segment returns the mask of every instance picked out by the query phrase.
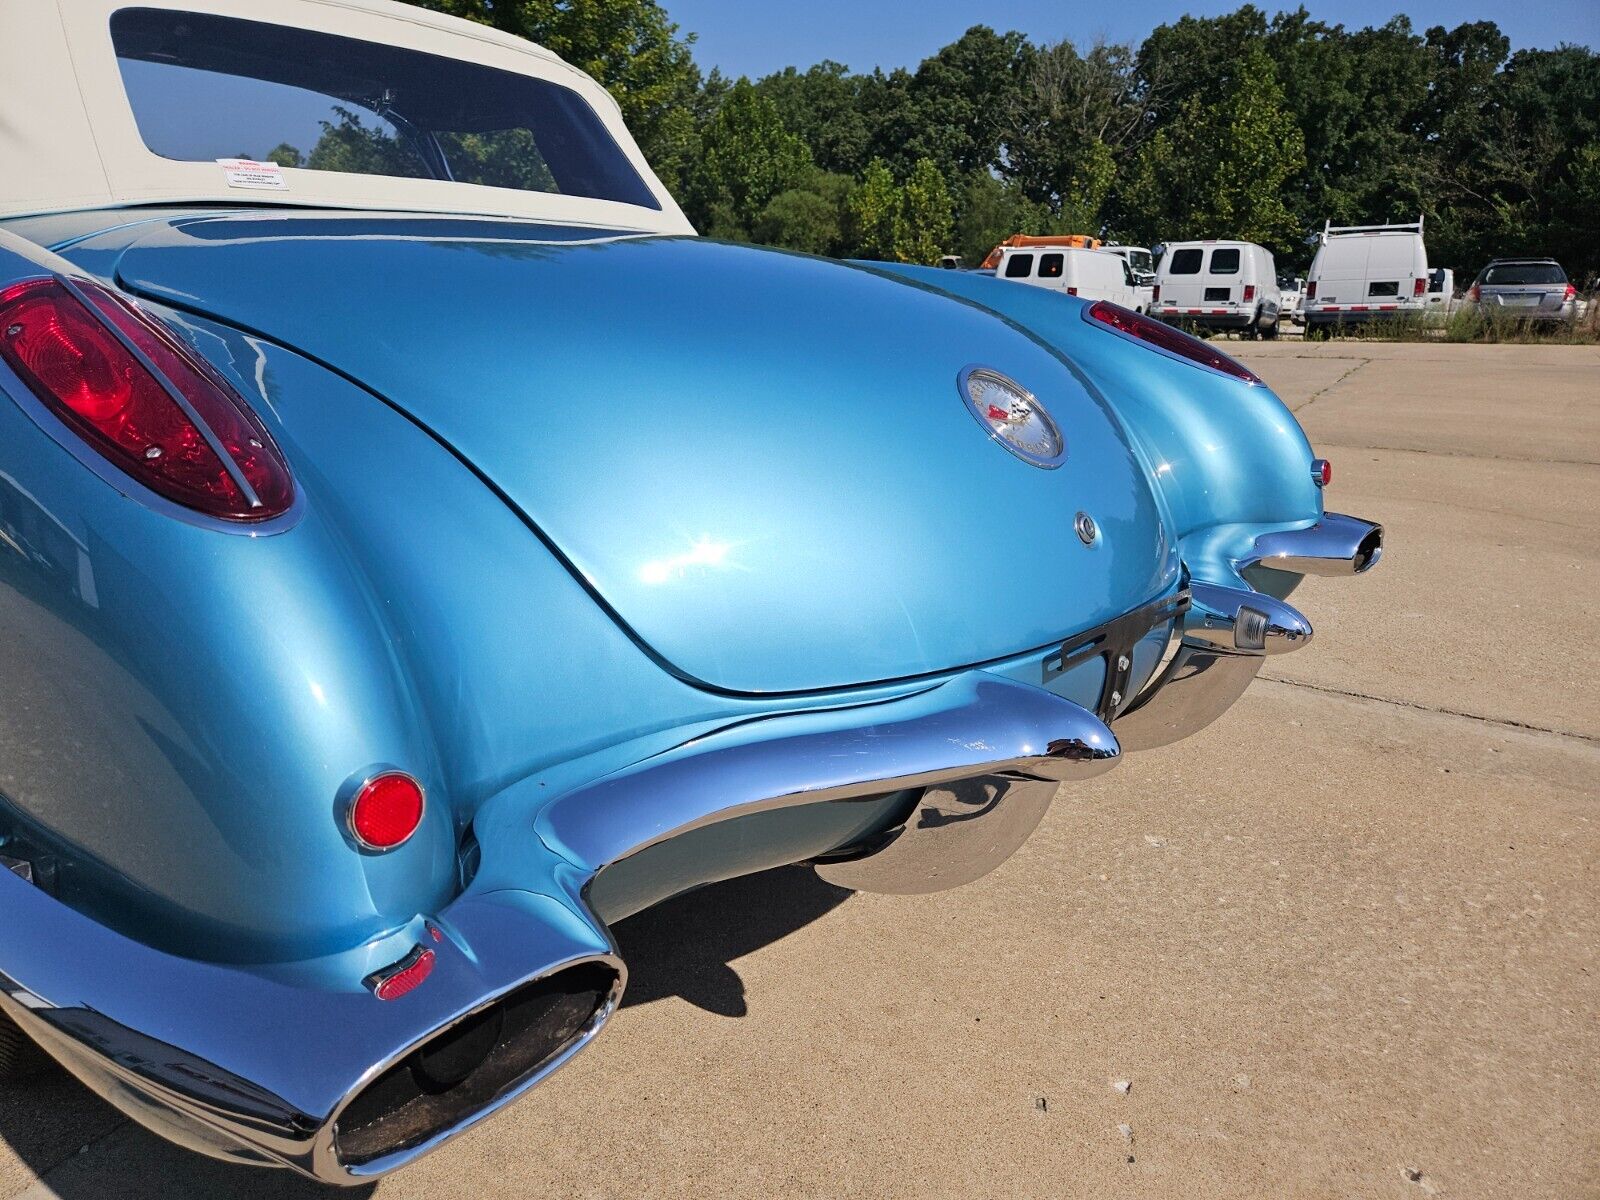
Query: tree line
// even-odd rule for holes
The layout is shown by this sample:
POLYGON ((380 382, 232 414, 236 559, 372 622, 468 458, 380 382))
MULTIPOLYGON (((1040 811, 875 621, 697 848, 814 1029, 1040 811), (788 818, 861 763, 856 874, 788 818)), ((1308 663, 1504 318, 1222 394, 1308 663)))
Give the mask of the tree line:
POLYGON ((656 0, 412 0, 543 43, 608 87, 653 166, 703 234, 822 254, 926 262, 955 253, 972 266, 1009 233, 1090 233, 1135 245, 1207 237, 1240 237, 1269 247, 1285 270, 1305 268, 1322 225, 1426 220, 1430 260, 1470 275, 1496 254, 1552 254, 1579 280, 1600 273, 1600 54, 1579 45, 1516 52, 1491 20, 1417 30, 1401 15, 1378 27, 1351 28, 1315 19, 1303 8, 1271 15, 1250 4, 1219 17, 1187 17, 1158 27, 1140 44, 1037 44, 1022 34, 977 26, 912 69, 859 73, 833 61, 737 81, 696 66, 692 44, 656 0))

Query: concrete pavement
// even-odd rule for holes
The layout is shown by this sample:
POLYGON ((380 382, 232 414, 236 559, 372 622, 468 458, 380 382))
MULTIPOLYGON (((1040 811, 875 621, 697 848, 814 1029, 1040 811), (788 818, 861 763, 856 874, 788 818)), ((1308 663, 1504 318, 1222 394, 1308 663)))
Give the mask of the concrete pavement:
MULTIPOLYGON (((1319 628, 1312 648, 1281 660, 1224 720, 1186 744, 1131 758, 1110 776, 1064 792, 1034 839, 995 875, 959 892, 918 899, 847 895, 798 868, 707 889, 630 920, 618 932, 633 971, 630 1003, 595 1046, 522 1104, 370 1192, 384 1200, 584 1195, 1600 1197, 1600 638, 1594 630, 1600 569, 1600 350, 1406 345, 1231 345, 1286 397, 1337 470, 1330 506, 1385 521, 1392 549, 1364 580, 1311 580, 1296 598, 1319 628)), ((0 1097, 0 1197, 301 1196, 326 1193, 281 1174, 240 1170, 198 1159, 143 1133, 66 1079, 0 1097)))

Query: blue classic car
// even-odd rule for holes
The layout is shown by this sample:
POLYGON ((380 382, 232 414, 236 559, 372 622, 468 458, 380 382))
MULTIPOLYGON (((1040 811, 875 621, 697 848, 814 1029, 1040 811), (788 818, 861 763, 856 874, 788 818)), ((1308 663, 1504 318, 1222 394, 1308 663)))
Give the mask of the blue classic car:
POLYGON ((1328 472, 1283 404, 1247 369, 1215 349, 1129 311, 970 274, 816 258, 699 240, 635 147, 605 91, 550 53, 488 29, 377 0, 0 0, 0 858, 0 1066, 15 1076, 39 1047, 131 1117, 199 1152, 352 1184, 402 1166, 521 1095, 596 1037, 626 986, 609 923, 705 883, 802 861, 845 888, 911 893, 957 886, 989 872, 1027 837, 1059 790, 1201 729, 1231 705, 1270 655, 1304 647, 1312 627, 1285 599, 1306 574, 1361 574, 1380 557, 1380 528, 1323 510, 1328 472))

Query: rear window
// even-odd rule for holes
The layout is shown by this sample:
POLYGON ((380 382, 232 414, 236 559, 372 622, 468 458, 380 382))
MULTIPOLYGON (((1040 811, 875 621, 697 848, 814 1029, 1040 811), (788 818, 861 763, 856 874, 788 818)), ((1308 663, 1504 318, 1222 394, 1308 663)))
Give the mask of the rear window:
POLYGON ((1062 278, 1064 271, 1064 255, 1059 253, 1041 255, 1039 262, 1038 278, 1062 278))
POLYGON ((1481 283, 1485 285, 1510 285, 1566 284, 1567 277, 1563 269, 1555 263, 1493 264, 1485 270, 1481 283))
POLYGON ((1025 278, 1031 276, 1034 259, 1033 254, 1014 254, 1007 258, 1004 274, 1006 278, 1025 278))
POLYGON ((1239 272, 1241 257, 1239 248, 1220 248, 1213 251, 1210 262, 1209 273, 1215 275, 1233 275, 1239 272))
POLYGON ((1173 252, 1168 273, 1172 275, 1194 275, 1200 273, 1203 257, 1203 250, 1190 248, 1173 252))
POLYGON ((1399 293, 1399 281, 1374 281, 1369 284, 1368 298, 1384 298, 1397 297, 1399 293))
POLYGON ((1437 268, 1430 271, 1429 282, 1429 291, 1437 293, 1443 292, 1445 285, 1445 269, 1441 268, 1437 268))
POLYGON ((591 107, 578 93, 557 84, 468 62, 304 29, 225 17, 152 9, 123 9, 111 17, 111 34, 125 89, 143 142, 152 153, 171 160, 204 162, 241 158, 315 171, 448 181, 607 200, 656 209, 661 205, 591 107))

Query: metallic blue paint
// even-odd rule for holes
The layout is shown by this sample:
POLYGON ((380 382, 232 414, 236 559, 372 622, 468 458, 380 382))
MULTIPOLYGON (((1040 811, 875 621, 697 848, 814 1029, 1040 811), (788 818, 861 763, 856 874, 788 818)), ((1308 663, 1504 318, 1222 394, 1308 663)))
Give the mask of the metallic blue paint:
MULTIPOLYGON (((287 455, 302 497, 292 517, 253 532, 182 518, 116 471, 98 470, 0 364, 0 814, 0 853, 25 846, 60 862, 59 901, 107 932, 106 953, 134 960, 138 944, 227 967, 229 989, 260 976, 341 995, 406 952, 430 921, 483 899, 571 917, 584 952, 605 953, 607 936, 583 902, 594 868, 547 827, 552 803, 637 767, 764 729, 836 724, 885 701, 915 712, 974 666, 972 695, 1047 693, 1092 710, 1106 674, 1099 660, 1061 672, 1061 641, 1179 590, 1182 575, 1230 587, 1263 532, 1304 529, 1323 517, 1304 434, 1272 393, 1149 351, 1082 321, 1079 301, 975 275, 827 261, 689 239, 642 238, 479 218, 160 210, 33 218, 0 226, 0 285, 53 269, 88 272, 138 293, 252 402, 287 455), (1017 380, 1047 406, 1069 445, 1060 470, 1037 470, 985 437, 956 392, 957 373, 977 362, 1017 380), (382 762, 414 773, 430 794, 425 827, 391 855, 360 854, 342 834, 335 799, 350 777, 382 762), (1072 533, 1080 510, 1104 532, 1092 547, 1072 533)), ((699 875, 679 861, 610 902, 621 910, 661 889, 852 845, 905 807, 892 796, 794 808, 755 845, 729 844, 699 875)), ((1172 630, 1162 625, 1131 647, 1130 702, 1156 672, 1172 630)), ((1285 593, 1296 576, 1264 572, 1285 593)))
POLYGON ((205 219, 147 229, 116 259, 116 278, 129 289, 264 334, 360 381, 468 460, 528 518, 633 633, 676 673, 719 690, 751 694, 813 691, 931 674, 997 659, 1100 623, 1173 587, 1178 573, 1147 478, 1103 402, 1066 361, 988 312, 829 261, 689 239, 638 238, 586 243, 480 222, 290 216, 205 219), (1068 462, 1054 474, 1031 469, 973 430, 956 378, 972 362, 994 367, 1033 391, 1068 437, 1068 462), (1077 510, 1091 509, 1105 536, 1093 553, 1065 534, 1077 510))

